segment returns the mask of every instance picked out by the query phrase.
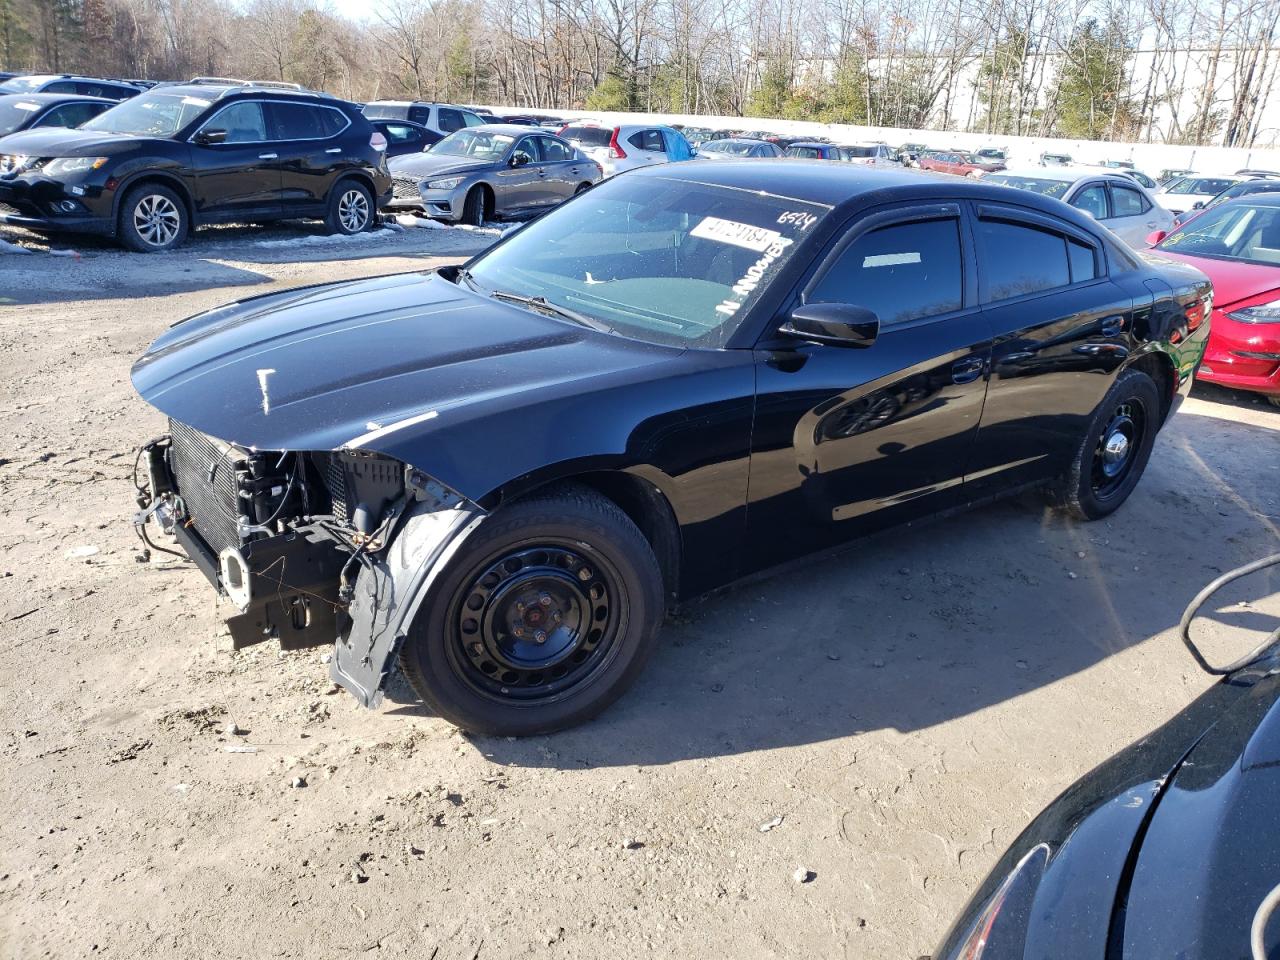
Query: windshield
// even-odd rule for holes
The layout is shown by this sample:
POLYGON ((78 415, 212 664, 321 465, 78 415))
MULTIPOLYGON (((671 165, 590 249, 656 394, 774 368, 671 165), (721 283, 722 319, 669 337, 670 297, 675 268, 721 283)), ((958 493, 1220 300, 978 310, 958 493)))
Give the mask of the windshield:
POLYGON ((1214 195, 1232 186, 1235 181, 1223 178, 1203 178, 1187 177, 1167 186, 1165 192, 1169 194, 1207 194, 1214 195))
POLYGON ((794 145, 786 148, 785 155, 792 158, 802 158, 813 159, 822 158, 823 154, 821 148, 806 146, 796 146, 794 145))
POLYGON ((1280 265, 1280 206, 1256 205, 1242 200, 1208 209, 1172 233, 1158 245, 1157 249, 1197 256, 1280 265))
POLYGON ((32 117, 40 108, 39 104, 16 97, 2 97, 0 101, 0 135, 6 134, 16 131, 32 117))
POLYGON ((14 77, 0 84, 0 93, 25 93, 35 92, 52 78, 44 75, 32 76, 14 77))
POLYGON ((778 198, 762 193, 674 180, 625 176, 608 181, 524 228, 470 265, 470 277, 486 292, 497 291, 538 298, 596 320, 623 335, 666 345, 720 347, 729 340, 753 305, 830 209, 826 206, 778 198))
POLYGON ((194 121, 211 105, 211 101, 196 97, 151 93, 125 101, 83 124, 80 129, 111 133, 167 137, 173 135, 194 121))
POLYGON ((503 157, 515 138, 509 135, 476 131, 472 129, 463 129, 447 136, 432 147, 431 154, 464 157, 485 160, 498 160, 503 157))
POLYGON ((841 148, 848 158, 871 158, 875 157, 877 152, 875 147, 855 146, 841 148))
POLYGON ((1053 179, 1019 176, 1007 174, 991 174, 983 178, 983 183, 992 183, 1016 188, 1055 198, 1060 198, 1066 193, 1071 183, 1065 181, 1053 179))

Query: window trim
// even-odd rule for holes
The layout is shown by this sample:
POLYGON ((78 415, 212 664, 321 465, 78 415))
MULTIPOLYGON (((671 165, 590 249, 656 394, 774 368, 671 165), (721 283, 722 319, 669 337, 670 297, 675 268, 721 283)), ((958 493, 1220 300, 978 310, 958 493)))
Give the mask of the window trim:
POLYGON ((1117 219, 1130 216, 1139 217, 1144 216, 1150 212, 1154 207, 1144 190, 1138 185, 1132 185, 1109 181, 1107 185, 1112 214, 1111 219, 1117 219), (1138 213, 1130 214, 1120 214, 1117 209, 1113 192, 1118 189, 1131 191, 1138 194, 1144 206, 1138 213))
MULTIPOLYGON (((275 143, 296 143, 319 142, 336 138, 346 133, 353 121, 345 112, 329 105, 299 101, 275 100, 256 98, 244 98, 221 105, 194 129, 187 139, 187 143, 199 146, 217 147, 224 146, 248 146, 275 143), (262 105, 277 103, 298 103, 304 106, 332 111, 339 114, 345 121, 344 126, 334 134, 321 137, 277 139, 270 139, 259 141, 238 141, 227 144, 197 144, 194 139, 224 111, 232 107, 244 103, 255 103, 262 105)), ((269 133, 273 124, 264 108, 263 113, 264 127, 269 133)))
POLYGON ((1031 209, 987 202, 977 202, 974 206, 974 246, 979 306, 986 307, 1019 303, 1054 295, 1064 290, 1077 289, 1109 280, 1109 261, 1098 238, 1071 223, 1031 209), (979 248, 977 230, 982 220, 994 220, 1051 232, 1076 240, 1089 247, 1094 253, 1095 276, 1089 280, 1071 281, 1070 256, 1064 239, 1064 255, 1067 265, 1069 280, 1067 284, 1050 287, 1012 297, 993 299, 988 296, 987 280, 979 248))
MULTIPOLYGON (((871 209, 836 228, 837 234, 843 233, 821 258, 819 263, 807 279, 802 280, 799 291, 785 303, 804 305, 814 289, 840 260, 847 248, 867 234, 888 227, 935 220, 955 219, 960 246, 961 268, 961 304, 957 309, 882 326, 885 331, 905 330, 940 322, 972 313, 981 307, 976 298, 976 278, 973 272, 975 250, 966 228, 964 210, 958 201, 941 201, 912 204, 884 209, 871 209)), ((786 320, 784 316, 776 321, 779 327, 786 320)))

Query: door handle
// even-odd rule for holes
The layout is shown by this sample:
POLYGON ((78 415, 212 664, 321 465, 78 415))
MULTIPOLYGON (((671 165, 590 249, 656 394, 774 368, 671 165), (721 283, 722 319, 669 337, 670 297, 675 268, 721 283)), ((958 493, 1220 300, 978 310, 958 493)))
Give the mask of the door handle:
POLYGON ((952 367, 952 381, 956 384, 965 384, 973 382, 981 376, 985 366, 985 360, 980 357, 967 357, 955 362, 952 367))
POLYGON ((329 148, 325 150, 325 154, 338 154, 342 152, 342 147, 335 147, 333 148, 329 148))
POLYGON ((1122 316, 1113 316, 1103 319, 1100 325, 1100 331, 1103 336, 1108 337, 1113 337, 1117 336, 1123 331, 1124 319, 1122 316))
POLYGON ((278 158, 278 153, 266 153, 264 154, 260 154, 258 158, 261 160, 273 160, 278 158))

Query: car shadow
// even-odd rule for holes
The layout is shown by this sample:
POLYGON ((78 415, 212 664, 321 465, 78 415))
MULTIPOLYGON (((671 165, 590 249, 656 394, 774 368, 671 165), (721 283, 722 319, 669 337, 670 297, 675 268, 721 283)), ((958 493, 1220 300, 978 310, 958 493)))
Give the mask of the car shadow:
MULTIPOLYGON (((847 551, 689 605, 665 624, 658 653, 630 692, 593 722, 555 735, 525 739, 474 737, 477 749, 497 763, 519 766, 574 768, 664 764, 822 742, 884 728, 908 733, 946 722, 1072 676, 1177 624, 1185 604, 1218 573, 1280 549, 1278 522, 1256 505, 1273 502, 1274 473, 1263 464, 1221 477, 1208 464, 1225 462, 1221 451, 1204 449, 1203 417, 1174 421, 1161 437, 1147 475, 1127 504, 1107 521, 1078 524, 1044 508, 1034 493, 955 517, 882 535, 847 551)), ((1277 441, 1274 429, 1214 420, 1243 449, 1261 449, 1277 441)), ((1243 628, 1259 625, 1247 611, 1225 610, 1214 618, 1243 628)), ((1253 583, 1259 590, 1277 590, 1280 574, 1253 583)), ((422 707, 405 703, 396 712, 422 713, 422 707)), ((413 700, 398 687, 390 700, 413 700)))

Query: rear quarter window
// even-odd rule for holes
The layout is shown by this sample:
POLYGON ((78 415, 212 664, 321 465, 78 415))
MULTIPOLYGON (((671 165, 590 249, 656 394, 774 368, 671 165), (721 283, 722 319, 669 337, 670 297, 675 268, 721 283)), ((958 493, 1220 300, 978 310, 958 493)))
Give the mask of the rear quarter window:
POLYGON ((575 126, 571 125, 560 134, 564 139, 590 147, 607 147, 612 139, 612 129, 588 126, 575 126))
POLYGON ((980 271, 985 301, 992 302, 1014 298, 1066 286, 1072 282, 1065 235, 1028 224, 985 218, 978 221, 977 242, 980 271))

